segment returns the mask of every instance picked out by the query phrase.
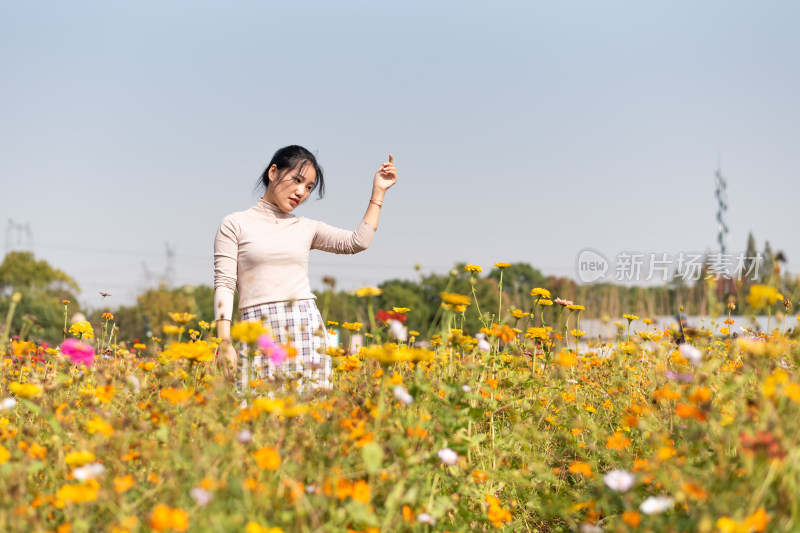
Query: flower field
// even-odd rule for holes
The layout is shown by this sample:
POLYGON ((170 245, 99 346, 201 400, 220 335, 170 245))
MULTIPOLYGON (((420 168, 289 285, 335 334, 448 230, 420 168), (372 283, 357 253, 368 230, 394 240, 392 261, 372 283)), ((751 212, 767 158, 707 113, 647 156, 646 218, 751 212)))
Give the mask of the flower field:
MULTIPOLYGON (((800 530, 800 385, 797 317, 761 333, 723 319, 704 321, 708 328, 656 330, 645 317, 623 315, 615 339, 586 339, 579 327, 582 305, 556 298, 544 287, 532 287, 526 308, 504 310, 502 320, 481 310, 475 296, 445 292, 430 333, 409 331, 403 325, 407 308, 371 312, 375 290, 363 290, 359 299, 367 319, 330 325, 346 341, 359 332, 366 345, 352 350, 332 347, 334 388, 324 391, 299 390, 294 376, 252 381, 241 394, 216 366, 213 326, 176 312, 161 339, 124 343, 111 314, 100 317, 100 328, 85 322, 65 325, 65 341, 54 347, 12 337, 1 342, 3 373, 0 388, 0 531, 239 531, 243 532, 380 531, 690 531, 727 533, 800 530), (478 332, 463 330, 464 313, 477 313, 484 325, 478 332)), ((280 361, 294 357, 292 347, 277 345, 257 323, 234 325, 231 334, 250 349, 280 361)), ((788 314, 791 304, 769 286, 751 289, 753 304, 788 314)))

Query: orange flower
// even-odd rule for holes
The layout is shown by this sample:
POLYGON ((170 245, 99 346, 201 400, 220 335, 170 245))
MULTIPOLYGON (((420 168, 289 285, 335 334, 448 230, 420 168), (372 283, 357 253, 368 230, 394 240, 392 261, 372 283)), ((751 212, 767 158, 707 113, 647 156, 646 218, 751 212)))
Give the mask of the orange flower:
POLYGON ((183 404, 187 400, 194 394, 193 388, 185 389, 177 389, 170 387, 171 388, 162 389, 160 393, 161 398, 166 399, 170 404, 175 405, 183 404))
POLYGON ((352 494, 352 498, 357 501, 368 505, 370 498, 370 487, 368 483, 364 481, 359 480, 353 484, 352 494))
POLYGON ((770 518, 763 508, 759 508, 758 510, 748 517, 745 521, 745 525, 750 529, 754 531, 759 532, 765 531, 770 518))
POLYGON ((711 400, 711 392, 709 388, 704 386, 700 386, 692 392, 689 396, 689 400, 695 404, 706 403, 711 400))
POLYGON ((256 450, 253 454, 260 469, 275 471, 281 464, 281 459, 277 449, 270 447, 265 447, 256 450))
POLYGON ((557 358, 559 365, 563 366, 568 368, 576 366, 577 362, 577 356, 572 352, 562 352, 558 354, 557 358))
POLYGON ((700 422, 704 422, 706 419, 706 415, 695 406, 683 404, 676 404, 676 415, 681 418, 694 418, 700 422))
POLYGON ((593 476, 591 465, 585 462, 578 461, 574 461, 569 467, 569 472, 575 474, 579 474, 588 477, 592 477, 593 476))
POLYGON ((129 474, 122 477, 115 477, 113 481, 114 485, 114 490, 119 493, 125 492, 131 488, 134 484, 134 478, 129 474))
POLYGON ((488 481, 488 475, 486 472, 476 469, 471 474, 471 475, 473 479, 476 483, 480 483, 488 481))
POLYGON ((152 512, 150 523, 151 528, 157 531, 164 531, 168 529, 173 529, 177 531, 187 531, 189 526, 189 516, 187 512, 178 508, 173 509, 163 504, 157 504, 152 512))
POLYGON ((691 483, 684 483, 682 488, 684 492, 695 500, 702 501, 706 500, 708 498, 708 494, 705 490, 698 486, 691 483))
POLYGON ((631 439, 627 437, 621 432, 616 431, 613 436, 607 438, 606 448, 609 449, 623 450, 629 447, 631 443, 631 439))
POLYGON ((353 487, 352 483, 348 480, 344 479, 338 479, 336 487, 336 495, 339 500, 343 500, 353 494, 353 487))
POLYGON ((639 512, 633 511, 626 511, 620 516, 625 523, 634 528, 638 527, 638 526, 641 521, 641 516, 639 512))

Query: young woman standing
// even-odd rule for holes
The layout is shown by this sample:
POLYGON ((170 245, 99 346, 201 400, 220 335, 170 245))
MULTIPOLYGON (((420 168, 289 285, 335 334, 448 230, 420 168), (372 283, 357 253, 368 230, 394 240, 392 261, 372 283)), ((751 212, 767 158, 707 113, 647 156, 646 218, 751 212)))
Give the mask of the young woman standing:
POLYGON ((324 193, 323 173, 314 155, 303 147, 293 145, 278 149, 260 179, 266 191, 257 204, 249 209, 226 216, 218 229, 214 245, 215 285, 214 303, 218 337, 222 339, 216 358, 231 378, 238 362, 239 366, 238 385, 244 390, 251 378, 278 373, 300 378, 301 385, 313 388, 330 388, 331 358, 326 354, 325 325, 315 303, 308 277, 308 258, 311 248, 339 254, 353 254, 368 248, 378 225, 381 207, 386 191, 398 181, 392 155, 380 167, 374 176, 371 197, 362 221, 355 231, 339 229, 318 221, 296 216, 290 213, 317 189, 321 198, 324 193), (230 340, 234 290, 239 290, 239 312, 242 320, 262 321, 277 341, 284 344, 290 341, 297 351, 296 357, 285 362, 277 368, 262 364, 262 357, 257 357, 251 362, 246 355, 237 353, 230 340), (256 376, 250 375, 251 364, 256 376))

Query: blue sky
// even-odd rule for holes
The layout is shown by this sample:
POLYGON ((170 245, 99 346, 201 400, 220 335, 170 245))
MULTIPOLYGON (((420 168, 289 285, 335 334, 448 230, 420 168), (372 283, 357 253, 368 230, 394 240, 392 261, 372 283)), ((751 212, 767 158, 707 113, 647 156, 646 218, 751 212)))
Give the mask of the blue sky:
POLYGON ((415 262, 426 272, 446 272, 457 260, 481 264, 527 261, 548 274, 573 276, 577 253, 588 246, 611 256, 620 251, 668 252, 714 249, 716 236, 714 181, 718 153, 729 185, 729 250, 743 250, 748 231, 787 253, 791 270, 800 270, 800 246, 792 216, 797 212, 800 126, 800 39, 795 35, 800 5, 794 2, 689 1, 437 2, 75 2, 5 2, 0 5, 0 56, 4 70, 0 92, 2 220, 31 225, 34 252, 79 280, 84 303, 99 305, 98 290, 112 293, 117 303, 130 303, 146 284, 143 263, 156 274, 165 270, 165 243, 174 246, 176 283, 212 283, 212 239, 222 217, 255 204, 254 183, 277 147, 299 143, 316 152, 326 173, 327 197, 298 207, 297 214, 355 229, 365 210, 375 169, 392 151, 401 179, 386 197, 379 230, 369 251, 350 257, 311 252, 310 279, 317 288, 323 275, 334 275, 343 289, 414 275, 415 262))

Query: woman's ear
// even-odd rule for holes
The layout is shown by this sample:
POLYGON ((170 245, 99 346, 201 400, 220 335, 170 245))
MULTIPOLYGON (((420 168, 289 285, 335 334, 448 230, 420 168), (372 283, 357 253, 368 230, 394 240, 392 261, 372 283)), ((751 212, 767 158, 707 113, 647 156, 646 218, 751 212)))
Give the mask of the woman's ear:
POLYGON ((277 165, 273 164, 269 169, 268 172, 268 176, 269 178, 270 184, 275 184, 278 173, 277 165))

